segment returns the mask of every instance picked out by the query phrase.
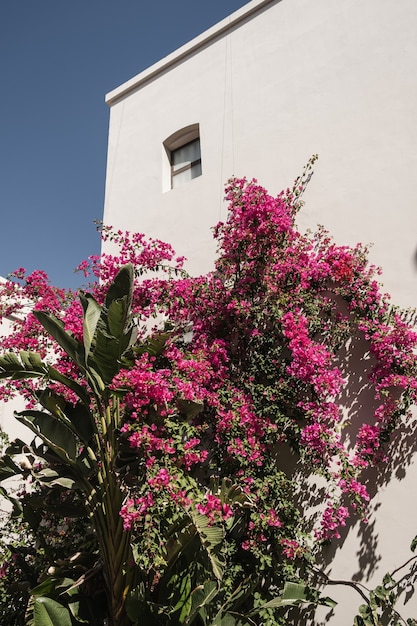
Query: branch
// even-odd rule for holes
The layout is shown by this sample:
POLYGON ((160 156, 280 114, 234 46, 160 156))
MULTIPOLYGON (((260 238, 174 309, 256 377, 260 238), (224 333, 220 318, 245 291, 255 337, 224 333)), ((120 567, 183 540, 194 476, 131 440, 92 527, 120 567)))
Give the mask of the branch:
POLYGON ((371 593, 369 589, 360 583, 356 583, 352 581, 342 580, 333 580, 328 577, 325 573, 317 568, 310 566, 313 571, 317 575, 321 576, 325 581, 325 585, 340 585, 349 586, 353 588, 362 598, 369 605, 369 600, 362 589, 369 593, 371 593))

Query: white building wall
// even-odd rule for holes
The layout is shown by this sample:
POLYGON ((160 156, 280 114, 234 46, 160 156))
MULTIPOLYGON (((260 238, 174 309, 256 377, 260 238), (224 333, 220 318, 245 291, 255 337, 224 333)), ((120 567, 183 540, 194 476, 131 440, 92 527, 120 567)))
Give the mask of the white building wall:
POLYGON ((186 254, 195 273, 211 268, 210 227, 225 216, 222 187, 231 175, 255 177, 273 193, 290 184, 313 152, 320 156, 307 198, 308 202, 300 220, 303 227, 324 223, 340 242, 353 244, 360 240, 374 243, 373 259, 384 268, 384 283, 400 305, 414 305, 416 280, 414 262, 417 213, 414 209, 414 188, 417 166, 417 126, 416 47, 417 3, 413 0, 346 0, 337 3, 332 0, 255 0, 226 20, 107 96, 111 109, 108 162, 104 222, 144 232, 172 242, 180 254, 186 254), (163 140, 177 130, 194 122, 200 123, 204 175, 185 186, 162 194, 163 140))
MULTIPOLYGON (((195 274, 211 269, 215 247, 209 229, 227 214, 222 191, 230 175, 255 177, 274 194, 291 184, 313 152, 320 154, 299 221, 302 230, 323 223, 340 244, 372 243, 371 260, 383 268, 383 283, 397 305, 414 306, 417 302, 417 149, 417 1, 406 0, 253 0, 221 23, 109 94, 106 100, 111 108, 104 222, 118 228, 139 231, 172 243, 177 252, 188 257, 190 270, 195 274), (163 192, 164 140, 180 128, 199 122, 203 175, 174 190, 163 192)), ((379 583, 384 573, 407 560, 409 543, 417 533, 415 489, 417 466, 411 457, 405 475, 395 476, 378 494, 372 505, 378 509, 362 539, 357 527, 351 529, 330 567, 332 578, 361 578, 370 588, 379 583)), ((331 624, 350 625, 361 598, 351 590, 330 588, 329 595, 342 596, 331 624)), ((404 615, 417 617, 417 594, 408 603, 404 615)))
MULTIPOLYGON (((31 441, 33 438, 31 431, 18 421, 14 416, 14 412, 16 412, 24 410, 25 406, 24 400, 20 397, 16 397, 6 402, 0 400, 0 429, 8 435, 10 441, 19 438, 26 442, 31 441)), ((5 317, 0 323, 0 337, 8 335, 11 331, 13 320, 5 317)), ((0 381, 1 384, 5 381, 0 381)), ((1 281, 5 279, 0 278, 1 281)))

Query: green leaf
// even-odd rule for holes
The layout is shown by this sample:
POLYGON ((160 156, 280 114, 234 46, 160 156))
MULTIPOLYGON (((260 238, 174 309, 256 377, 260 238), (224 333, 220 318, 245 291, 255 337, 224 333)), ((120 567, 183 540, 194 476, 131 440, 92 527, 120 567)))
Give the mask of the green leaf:
POLYGON ((33 311, 33 314, 38 321, 50 335, 63 349, 66 353, 77 365, 83 369, 85 368, 84 350, 83 345, 64 329, 64 323, 53 315, 40 311, 33 311))
POLYGON ((234 484, 231 480, 227 478, 223 478, 221 484, 220 493, 220 497, 222 504, 238 505, 241 507, 249 507, 253 506, 253 503, 248 496, 239 485, 234 484))
POLYGON ((67 489, 76 489, 80 487, 79 485, 73 478, 64 476, 60 473, 50 468, 43 468, 40 472, 36 473, 36 477, 41 483, 46 484, 52 486, 61 486, 67 489))
POLYGON ((120 341, 116 338, 109 334, 108 330, 98 327, 96 333, 93 345, 88 358, 87 365, 88 369, 93 371, 98 374, 105 384, 109 384, 120 369, 120 360, 122 353, 120 347, 120 341))
POLYGON ((35 435, 40 437, 46 444, 52 448, 57 455, 65 461, 72 461, 71 466, 75 463, 77 452, 77 442, 71 430, 60 421, 48 413, 32 410, 27 410, 19 413, 15 413, 15 417, 29 428, 35 435))
POLYGON ((7 455, 11 456, 23 453, 23 450, 27 448, 27 444, 18 438, 14 440, 7 446, 6 451, 5 451, 7 455))
POLYGON ((81 302, 84 314, 83 319, 83 335, 84 347, 87 361, 94 335, 96 331, 97 324, 102 312, 102 308, 91 294, 81 292, 79 297, 81 302))
POLYGON ((211 602, 218 593, 218 585, 217 581, 208 581, 194 589, 191 594, 191 603, 189 616, 184 623, 186 625, 191 624, 202 608, 211 602))
POLYGON ((334 607, 337 603, 328 597, 320 598, 318 592, 302 583, 286 582, 284 588, 282 595, 266 603, 254 610, 251 614, 257 613, 261 610, 269 608, 277 608, 287 606, 293 606, 304 603, 320 604, 321 605, 334 607))
POLYGON ((40 584, 35 587, 30 591, 31 595, 36 596, 44 596, 53 593, 57 588, 61 588, 65 589, 71 587, 75 581, 73 579, 51 576, 47 576, 40 584))
POLYGON ((47 366, 43 364, 39 357, 36 353, 32 353, 23 351, 20 354, 21 359, 11 352, 5 354, 0 357, 0 379, 9 378, 14 380, 18 380, 27 378, 40 377, 45 375, 47 371, 47 366))
POLYGON ((90 397, 85 387, 82 386, 75 381, 67 377, 53 367, 48 365, 48 375, 50 379, 60 383, 74 392, 83 403, 88 407, 90 403, 90 397))
POLYGON ((135 346, 134 351, 137 354, 141 354, 146 353, 152 356, 158 356, 162 353, 169 338, 171 338, 173 333, 171 332, 161 332, 154 335, 139 346, 135 346))
POLYGON ((127 264, 121 268, 107 291, 105 302, 105 307, 109 308, 110 304, 115 300, 119 300, 125 296, 127 296, 127 309, 130 311, 134 277, 134 270, 132 264, 127 264))
MULTIPOLYGON (((130 302, 127 295, 122 298, 112 301, 107 312, 107 322, 110 335, 121 340, 125 333, 129 310, 128 302, 130 302)), ((124 347, 124 351, 127 347, 124 347)))
POLYGON ((226 602, 223 605, 218 615, 219 616, 225 612, 232 611, 236 611, 239 607, 253 592, 256 587, 258 580, 256 576, 251 576, 242 581, 234 591, 228 594, 226 602))
POLYGON ((22 470, 14 461, 10 456, 6 455, 0 458, 0 481, 4 480, 11 477, 22 474, 22 470))
POLYGON ((177 588, 179 595, 176 605, 173 607, 172 611, 173 613, 180 610, 178 620, 180 624, 187 623, 187 618, 190 612, 192 605, 191 595, 192 587, 192 580, 191 576, 187 571, 183 571, 180 577, 178 577, 179 585, 177 588))
POLYGON ((96 474, 98 467, 97 462, 89 457, 87 449, 83 449, 80 453, 77 458, 76 462, 77 470, 82 476, 86 478, 90 478, 94 474, 96 474))
POLYGON ((0 367, 7 372, 13 372, 22 369, 22 364, 16 355, 12 352, 8 352, 0 357, 0 367))
POLYGON ((87 368, 94 371, 92 383, 97 385, 97 374, 105 385, 110 383, 120 368, 122 356, 129 346, 133 336, 133 327, 127 328, 130 312, 133 282, 133 267, 129 265, 121 268, 108 290, 104 306, 100 307, 92 297, 84 293, 81 298, 84 311, 84 340, 87 348, 86 357, 87 368))
POLYGON ((88 408, 83 404, 79 403, 74 406, 70 403, 66 405, 65 414, 72 425, 74 431, 81 440, 86 444, 90 442, 96 431, 96 427, 94 417, 88 408))
POLYGON ((220 555, 220 548, 224 538, 224 532, 223 528, 214 524, 210 525, 207 517, 195 512, 190 512, 190 516, 199 536, 202 546, 206 551, 212 566, 213 573, 218 580, 221 580, 223 576, 224 561, 220 555))
POLYGON ((39 354, 35 352, 29 351, 20 351, 19 355, 22 362, 26 369, 35 372, 44 373, 46 368, 45 364, 43 363, 39 354))
POLYGON ((97 396, 103 396, 104 392, 106 391, 106 387, 103 379, 96 369, 93 368, 90 363, 86 373, 88 382, 90 386, 94 392, 97 396))
POLYGON ((68 609, 51 598, 43 597, 36 597, 34 604, 34 626, 72 626, 71 618, 68 609))
POLYGON ((18 499, 12 497, 4 487, 0 486, 0 495, 11 503, 12 503, 14 507, 17 511, 21 512, 21 505, 18 499))
POLYGON ((129 593, 126 599, 125 609, 128 616, 135 625, 160 626, 161 622, 157 616, 164 612, 167 607, 153 603, 145 599, 143 587, 142 586, 134 589, 129 593))
POLYGON ((85 404, 80 402, 75 405, 66 401, 63 397, 53 393, 50 389, 46 389, 37 394, 37 398, 41 405, 61 421, 87 446, 93 436, 95 431, 95 426, 94 419, 90 411, 85 404))
POLYGON ((216 617, 213 622, 210 622, 209 626, 256 626, 255 622, 254 622, 248 618, 243 617, 240 615, 229 612, 216 617))

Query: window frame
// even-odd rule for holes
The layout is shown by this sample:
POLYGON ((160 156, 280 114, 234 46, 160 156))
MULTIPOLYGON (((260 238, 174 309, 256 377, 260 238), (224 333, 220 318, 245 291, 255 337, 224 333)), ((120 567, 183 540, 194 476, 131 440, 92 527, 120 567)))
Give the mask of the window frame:
MULTIPOLYGON (((201 149, 200 138, 198 137, 193 139, 185 144, 181 145, 170 152, 171 168, 171 187, 172 189, 176 187, 174 181, 175 177, 189 170, 192 174, 194 166, 200 165, 200 173, 195 176, 191 175, 190 180, 196 178, 201 175, 201 149), (185 149, 193 144, 196 144, 198 141, 198 151, 199 157, 192 161, 187 161, 183 166, 176 168, 175 164, 173 163, 174 159, 174 155, 180 150, 185 149)), ((182 182, 177 186, 181 186, 182 182)))
MULTIPOLYGON (((174 190, 174 178, 188 169, 192 170, 193 166, 200 164, 200 172, 197 176, 190 178, 189 182, 202 175, 201 141, 200 136, 200 129, 198 123, 194 123, 177 131, 164 140, 163 146, 166 157, 164 162, 168 164, 169 176, 163 174, 163 191, 174 190), (199 142, 199 158, 191 161, 178 170, 174 170, 173 155, 176 151, 198 140, 199 142)), ((183 186, 181 184, 177 186, 183 186)))

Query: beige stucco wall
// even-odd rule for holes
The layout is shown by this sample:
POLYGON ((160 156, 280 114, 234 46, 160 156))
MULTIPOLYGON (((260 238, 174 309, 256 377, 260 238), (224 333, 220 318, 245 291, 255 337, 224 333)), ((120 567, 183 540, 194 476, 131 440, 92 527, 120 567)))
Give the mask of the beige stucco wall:
MULTIPOLYGON (((25 407, 25 404, 22 398, 18 397, 6 402, 0 400, 0 427, 8 436, 11 441, 14 439, 19 438, 26 442, 31 441, 33 437, 31 431, 14 418, 14 412, 22 411, 25 407)), ((13 323, 11 319, 5 318, 0 322, 0 337, 9 334, 13 323)))
MULTIPOLYGON (((210 270, 214 251, 209 229, 227 214, 223 196, 223 185, 231 175, 255 177, 273 193, 291 185, 312 153, 320 154, 306 197, 306 205, 298 220, 302 229, 323 223, 341 244, 372 243, 371 260, 383 268, 383 284, 398 305, 413 306, 417 303, 417 114, 417 2, 413 0, 254 0, 217 26, 109 94, 110 127, 104 222, 120 228, 144 232, 172 243, 179 254, 185 254, 194 273, 210 270), (203 175, 180 188, 163 193, 162 179, 164 151, 161 142, 177 130, 197 121, 200 125, 203 175)), ((335 578, 360 578, 370 587, 377 585, 385 572, 398 565, 409 556, 408 546, 417 532, 415 491, 417 466, 411 453, 404 473, 400 465, 374 498, 368 529, 356 525, 347 534, 342 549, 338 550, 328 572, 335 578)), ((331 588, 328 593, 340 600, 331 624, 349 626, 361 599, 353 590, 331 588)), ((417 617, 417 595, 413 596, 403 614, 417 617)), ((407 441, 403 450, 412 450, 415 441, 407 441)))
POLYGON ((210 227, 225 215, 222 186, 231 175, 255 177, 273 193, 290 184, 313 152, 320 156, 301 220, 303 226, 325 223, 340 242, 353 244, 360 240, 374 244, 373 259, 384 268, 384 283, 399 304, 414 305, 416 280, 414 257, 417 246, 415 238, 417 216, 414 190, 417 168, 417 88, 416 83, 417 51, 415 36, 417 25, 417 3, 413 0, 343 0, 286 0, 266 2, 256 1, 246 6, 262 5, 259 14, 252 15, 217 37, 200 36, 200 48, 176 63, 182 49, 159 64, 161 71, 155 75, 148 71, 132 80, 127 96, 123 96, 124 86, 110 94, 111 110, 104 222, 146 232, 174 243, 179 252, 189 255, 191 267, 198 272, 210 268, 210 227), (204 175, 184 187, 162 194, 163 140, 178 129, 196 121, 200 123, 204 175))

